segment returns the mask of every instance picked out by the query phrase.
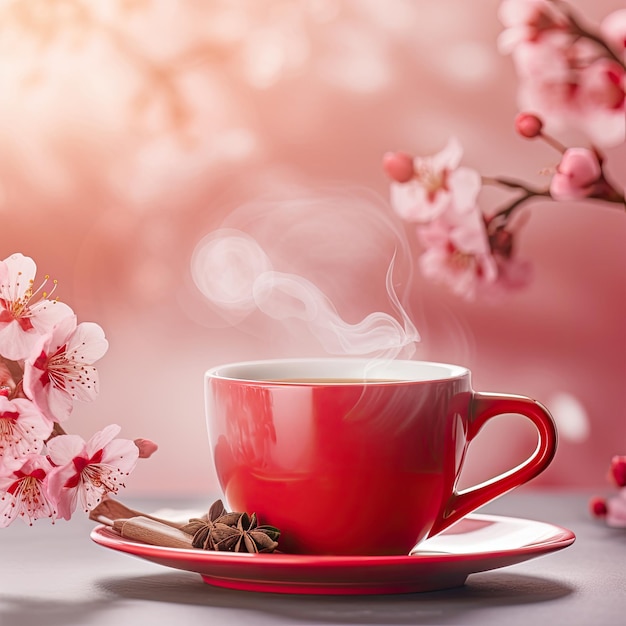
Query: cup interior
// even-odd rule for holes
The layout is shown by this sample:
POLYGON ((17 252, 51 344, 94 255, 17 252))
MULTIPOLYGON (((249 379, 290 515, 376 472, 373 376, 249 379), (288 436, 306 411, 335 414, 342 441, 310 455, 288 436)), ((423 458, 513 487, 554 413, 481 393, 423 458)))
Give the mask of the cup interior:
POLYGON ((207 372, 207 377, 255 382, 271 382, 283 384, 346 384, 368 382, 376 383, 421 382, 458 378, 468 374, 468 370, 462 366, 424 361, 335 358, 321 358, 317 359, 285 359, 253 361, 229 364, 216 367, 207 372))

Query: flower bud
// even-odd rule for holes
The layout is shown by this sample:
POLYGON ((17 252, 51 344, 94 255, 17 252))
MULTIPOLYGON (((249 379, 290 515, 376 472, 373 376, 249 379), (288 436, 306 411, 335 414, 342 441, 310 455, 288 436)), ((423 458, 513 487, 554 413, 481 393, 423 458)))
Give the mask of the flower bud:
POLYGON ((617 455, 612 458, 610 468, 610 475, 613 481, 617 486, 622 487, 626 487, 626 456, 621 456, 617 455))
POLYGON ((553 199, 558 200, 572 200, 591 196, 594 192, 594 186, 602 175, 601 165, 595 152, 586 148, 573 147, 566 150, 559 164, 550 184, 550 192, 553 199))
POLYGON ((589 509, 593 516, 598 517, 606 517, 608 510, 606 501, 600 497, 595 497, 591 499, 589 505, 589 509))
POLYGON ((388 177, 394 181, 400 183, 406 183, 414 176, 414 169, 413 158, 408 154, 401 152, 387 152, 383 158, 383 168, 388 177))
POLYGON ((523 112, 518 114, 515 120, 515 130, 522 136, 530 139, 540 136, 543 126, 542 120, 536 115, 531 113, 523 112))
POLYGON ((158 448, 157 444, 152 441, 147 439, 140 438, 134 440, 134 444, 136 445, 139 450, 139 458, 149 458, 158 448))

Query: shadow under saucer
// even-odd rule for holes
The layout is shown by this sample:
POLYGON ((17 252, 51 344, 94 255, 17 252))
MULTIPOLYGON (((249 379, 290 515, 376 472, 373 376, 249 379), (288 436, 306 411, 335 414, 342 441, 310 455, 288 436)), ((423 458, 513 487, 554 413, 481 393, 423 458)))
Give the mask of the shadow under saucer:
POLYGON ((460 615, 500 607, 523 607, 526 611, 532 604, 554 601, 569 595, 573 590, 569 585, 546 578, 499 572, 472 575, 465 587, 432 592, 387 595, 333 596, 265 593, 233 590, 206 585, 199 576, 184 572, 169 572, 160 574, 130 578, 110 578, 99 581, 101 589, 119 598, 178 604, 203 606, 235 611, 255 612, 271 620, 278 618, 297 623, 304 620, 324 623, 395 624, 449 624, 460 615))

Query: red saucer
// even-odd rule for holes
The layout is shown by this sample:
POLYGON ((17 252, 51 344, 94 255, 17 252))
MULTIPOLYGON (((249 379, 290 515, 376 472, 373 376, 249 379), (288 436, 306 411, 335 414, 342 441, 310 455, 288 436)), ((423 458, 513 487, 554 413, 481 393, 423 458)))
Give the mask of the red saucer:
POLYGON ((491 515, 471 514, 438 536, 421 543, 416 552, 406 556, 323 556, 280 554, 248 554, 158 547, 121 538, 104 526, 97 526, 91 533, 91 538, 100 545, 168 567, 199 573, 207 584, 241 590, 296 594, 393 594, 431 591, 461 586, 470 574, 512 565, 567 547, 574 542, 575 536, 570 530, 542 522, 491 515))

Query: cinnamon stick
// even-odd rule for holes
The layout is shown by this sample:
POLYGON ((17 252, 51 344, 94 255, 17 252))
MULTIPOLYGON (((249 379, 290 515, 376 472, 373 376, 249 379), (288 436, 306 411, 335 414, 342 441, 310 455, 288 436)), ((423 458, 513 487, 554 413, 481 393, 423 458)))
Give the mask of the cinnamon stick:
POLYGON ((138 516, 127 519, 118 519, 113 521, 112 527, 115 531, 119 532, 122 537, 152 545, 173 548, 192 548, 192 536, 179 529, 153 519, 142 516, 138 516))

